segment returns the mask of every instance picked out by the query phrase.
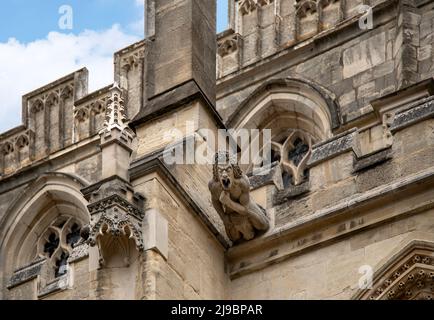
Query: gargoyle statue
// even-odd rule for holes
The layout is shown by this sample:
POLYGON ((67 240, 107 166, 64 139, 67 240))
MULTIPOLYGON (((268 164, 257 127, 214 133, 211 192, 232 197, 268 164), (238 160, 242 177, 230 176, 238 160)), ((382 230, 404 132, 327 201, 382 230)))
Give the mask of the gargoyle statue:
POLYGON ((269 227, 269 220, 266 215, 265 210, 257 205, 250 195, 250 183, 248 178, 242 171, 237 163, 236 157, 230 157, 229 152, 220 152, 215 155, 215 161, 213 167, 213 178, 209 183, 209 189, 211 193, 212 201, 214 207, 220 216, 224 224, 228 237, 234 242, 241 239, 250 240, 255 237, 255 230, 262 231, 266 231, 269 227))

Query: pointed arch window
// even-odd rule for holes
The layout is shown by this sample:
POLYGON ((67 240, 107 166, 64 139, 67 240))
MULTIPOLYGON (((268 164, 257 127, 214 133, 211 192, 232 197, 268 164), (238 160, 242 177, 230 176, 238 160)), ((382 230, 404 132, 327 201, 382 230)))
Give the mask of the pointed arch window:
MULTIPOLYGON (((279 188, 283 185, 283 189, 302 184, 309 178, 309 172, 307 164, 315 144, 332 137, 332 131, 340 126, 340 121, 338 112, 339 108, 331 93, 311 81, 297 78, 288 78, 284 79, 273 79, 266 82, 251 94, 232 114, 227 123, 227 128, 248 129, 271 130, 271 158, 273 165, 280 165, 282 177, 281 183, 276 183, 279 188)), ((269 150, 268 142, 261 141, 263 150, 269 150)), ((247 171, 251 173, 257 169, 252 164, 247 171)), ((261 152, 261 157, 266 157, 261 152)))

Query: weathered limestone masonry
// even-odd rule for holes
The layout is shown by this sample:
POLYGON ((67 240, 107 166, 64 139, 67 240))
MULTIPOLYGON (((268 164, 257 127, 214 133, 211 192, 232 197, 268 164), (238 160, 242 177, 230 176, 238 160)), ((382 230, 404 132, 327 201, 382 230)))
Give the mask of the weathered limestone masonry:
POLYGON ((89 94, 85 68, 23 96, 23 125, 0 135, 0 299, 422 299, 431 299, 434 293, 434 0, 229 0, 229 29, 215 36, 215 0, 146 0, 146 38, 114 54, 114 83, 89 94), (166 146, 199 146, 204 140, 200 129, 216 130, 223 128, 271 129, 273 168, 264 175, 253 175, 250 167, 242 168, 194 164, 177 165, 164 162, 166 146), (360 29, 360 4, 372 7, 373 29, 360 29), (371 267, 373 272, 373 288, 361 289, 358 282, 371 267), (229 184, 230 199, 224 198, 224 182, 229 184), (245 211, 248 218, 237 219, 237 214, 245 211), (232 214, 231 223, 221 220, 232 214), (233 227, 236 233, 225 233, 233 227))

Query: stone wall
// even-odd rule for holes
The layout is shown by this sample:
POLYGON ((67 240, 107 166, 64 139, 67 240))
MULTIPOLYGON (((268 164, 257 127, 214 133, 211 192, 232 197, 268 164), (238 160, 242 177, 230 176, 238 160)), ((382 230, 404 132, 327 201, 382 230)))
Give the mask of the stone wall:
POLYGON ((329 245, 313 249, 253 273, 232 280, 230 285, 231 299, 336 299, 348 300, 353 298, 359 288, 359 280, 363 274, 359 272, 359 268, 366 265, 374 267, 374 271, 379 269, 384 261, 391 257, 393 252, 403 248, 414 239, 429 239, 434 227, 434 212, 431 210, 412 217, 400 219, 333 242, 329 245))
POLYGON ((146 283, 153 282, 154 286, 147 287, 145 298, 164 299, 224 299, 226 295, 227 276, 225 272, 224 249, 193 210, 182 201, 176 191, 171 188, 160 175, 150 175, 138 179, 133 183, 136 190, 147 195, 150 201, 147 205, 147 209, 156 209, 169 223, 169 248, 167 261, 159 254, 148 254, 145 269, 146 283))
MULTIPOLYGON (((374 17, 374 30, 360 30, 357 19, 346 18, 347 22, 331 27, 328 32, 318 33, 309 41, 300 41, 288 48, 278 47, 273 55, 266 58, 259 55, 253 55, 249 45, 253 42, 248 38, 255 34, 255 41, 267 41, 276 37, 267 33, 258 34, 246 27, 253 34, 234 33, 226 32, 221 34, 219 39, 218 94, 218 109, 224 119, 228 119, 241 103, 258 87, 265 81, 272 78, 282 78, 290 76, 307 78, 330 90, 339 104, 343 123, 348 123, 372 113, 371 101, 401 88, 431 77, 432 61, 430 38, 430 18, 434 9, 431 3, 418 7, 413 3, 394 1, 376 1, 373 11, 374 17), (419 33, 419 25, 424 25, 424 30, 419 33)), ((268 10, 264 7, 256 9, 247 15, 241 15, 246 26, 259 10, 268 10)), ((346 4, 346 8, 357 6, 355 2, 346 4)), ((289 5, 290 1, 283 1, 280 8, 289 5)), ((273 47, 268 44, 265 48, 273 47)))
MULTIPOLYGON (((434 227, 433 194, 433 124, 432 114, 423 117, 417 108, 429 108, 432 97, 403 106, 393 117, 393 123, 401 123, 401 119, 408 124, 395 131, 392 124, 393 142, 391 146, 361 157, 354 142, 360 137, 359 132, 355 129, 315 146, 310 162, 309 189, 308 193, 295 194, 288 197, 286 202, 275 204, 269 212, 273 215, 274 228, 262 237, 251 242, 231 248, 227 253, 229 273, 232 280, 230 286, 230 298, 238 299, 350 299, 360 292, 358 282, 362 276, 358 268, 368 265, 376 272, 382 269, 385 262, 400 250, 416 240, 432 241, 431 234, 434 227), (346 137, 346 142, 337 142, 346 137), (329 157, 332 149, 335 156, 329 157)), ((265 194, 271 201, 275 192, 265 194)))

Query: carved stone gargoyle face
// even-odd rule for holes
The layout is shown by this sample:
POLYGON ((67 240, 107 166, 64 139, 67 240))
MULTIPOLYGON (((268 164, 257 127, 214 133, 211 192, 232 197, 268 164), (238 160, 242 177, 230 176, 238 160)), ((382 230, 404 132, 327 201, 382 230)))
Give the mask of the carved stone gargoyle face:
POLYGON ((218 165, 218 170, 219 180, 223 189, 228 191, 229 190, 230 190, 235 179, 232 165, 218 165))

